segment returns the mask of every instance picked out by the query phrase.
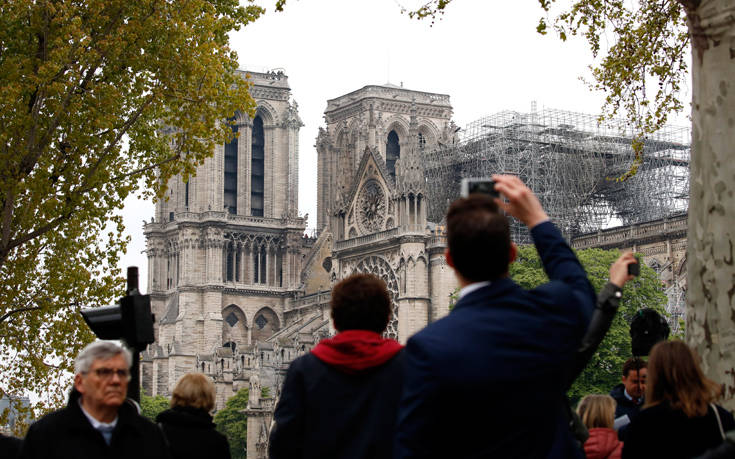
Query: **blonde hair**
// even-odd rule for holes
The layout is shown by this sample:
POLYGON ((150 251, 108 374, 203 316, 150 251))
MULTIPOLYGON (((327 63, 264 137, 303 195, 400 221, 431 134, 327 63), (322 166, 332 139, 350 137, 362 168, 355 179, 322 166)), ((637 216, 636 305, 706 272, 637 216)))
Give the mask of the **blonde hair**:
POLYGON ((609 395, 594 394, 585 396, 578 405, 577 412, 587 428, 613 428, 614 422, 614 415, 616 407, 616 401, 609 395))
POLYGON ((720 385, 706 377, 701 370, 698 354, 682 341, 674 340, 658 342, 652 349, 649 358, 646 392, 646 407, 656 405, 667 400, 673 409, 680 409, 689 417, 703 416, 707 413, 709 404, 718 399, 721 393, 720 385))
POLYGON ((189 373, 179 379, 173 392, 170 404, 172 408, 178 406, 185 406, 202 409, 208 412, 214 408, 215 396, 215 388, 213 382, 205 375, 201 373, 189 373))

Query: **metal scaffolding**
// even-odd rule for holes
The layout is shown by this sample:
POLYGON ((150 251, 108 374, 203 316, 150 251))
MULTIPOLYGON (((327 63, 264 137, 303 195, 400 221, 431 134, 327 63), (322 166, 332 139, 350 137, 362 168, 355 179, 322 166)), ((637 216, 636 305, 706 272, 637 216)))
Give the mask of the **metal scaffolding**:
MULTIPOLYGON (((611 121, 601 125, 593 115, 550 109, 538 112, 534 109, 531 113, 503 112, 474 121, 461 130, 455 144, 441 145, 423 154, 429 207, 429 221, 442 222, 449 204, 458 197, 461 178, 488 177, 494 173, 508 173, 518 175, 539 197, 546 211, 568 237, 618 224, 634 224, 665 217, 688 209, 690 138, 688 128, 666 127, 645 139, 643 161, 636 175, 624 182, 613 180, 627 172, 633 162, 632 133, 624 121, 611 121)), ((526 228, 514 221, 512 228, 514 241, 521 243, 531 242, 526 228)))

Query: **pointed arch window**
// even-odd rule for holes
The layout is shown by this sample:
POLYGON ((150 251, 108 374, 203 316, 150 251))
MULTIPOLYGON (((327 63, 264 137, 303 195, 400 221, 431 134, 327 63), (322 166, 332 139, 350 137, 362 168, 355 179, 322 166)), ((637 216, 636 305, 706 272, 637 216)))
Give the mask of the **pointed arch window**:
POLYGON ((225 277, 226 281, 231 282, 234 280, 234 249, 231 242, 227 244, 225 251, 226 250, 225 254, 226 258, 225 269, 225 277))
POLYGON ((387 137, 386 148, 386 167, 388 172, 391 177, 395 178, 395 163, 400 157, 400 149, 399 138, 395 130, 391 130, 387 137))
POLYGON ((258 115, 253 121, 251 150, 252 154, 251 165, 251 216, 264 216, 264 148, 265 144, 263 122, 262 118, 258 115))
POLYGON ((231 127, 235 135, 232 140, 225 145, 224 158, 224 208, 229 214, 237 214, 237 163, 238 139, 237 134, 238 130, 238 126, 233 124, 231 127))
POLYGON ((267 261, 266 252, 265 246, 261 246, 253 251, 253 260, 254 274, 253 279, 254 283, 259 284, 266 284, 266 265, 267 261))

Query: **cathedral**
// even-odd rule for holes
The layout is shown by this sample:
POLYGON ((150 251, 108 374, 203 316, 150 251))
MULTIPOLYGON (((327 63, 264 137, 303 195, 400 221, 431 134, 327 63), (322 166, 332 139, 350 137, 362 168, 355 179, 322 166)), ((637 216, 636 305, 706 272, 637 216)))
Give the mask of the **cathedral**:
POLYGON ((186 183, 180 177, 170 180, 166 198, 157 202, 154 220, 144 226, 149 267, 148 290, 156 320, 156 342, 142 356, 142 387, 145 394, 170 396, 176 381, 187 372, 200 371, 212 377, 217 388, 216 410, 223 408, 227 399, 243 388, 249 388, 247 444, 248 458, 267 457, 267 441, 274 405, 289 363, 335 332, 329 318, 330 288, 335 282, 355 272, 371 272, 385 280, 393 301, 393 316, 386 334, 403 342, 422 327, 448 313, 450 296, 458 284, 443 255, 447 243, 440 222, 427 222, 426 179, 419 156, 423 150, 454 141, 457 129, 451 119, 452 111, 448 95, 415 91, 392 85, 368 86, 326 102, 325 122, 317 137, 318 169, 317 237, 305 236, 306 219, 298 215, 298 136, 301 123, 296 102, 292 100, 287 76, 282 72, 241 72, 252 80, 251 94, 258 104, 254 118, 237 113, 232 129, 239 135, 217 149, 186 183))

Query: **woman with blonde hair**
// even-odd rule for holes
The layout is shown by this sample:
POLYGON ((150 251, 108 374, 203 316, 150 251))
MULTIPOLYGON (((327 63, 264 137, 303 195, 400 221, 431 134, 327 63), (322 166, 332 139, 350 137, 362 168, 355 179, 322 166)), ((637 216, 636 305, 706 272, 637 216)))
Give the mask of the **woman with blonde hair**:
POLYGON ((720 396, 720 385, 705 377, 700 367, 698 355, 682 341, 661 341, 652 348, 648 362, 648 373, 644 408, 630 425, 623 451, 623 458, 639 458, 664 457, 668 459, 677 458, 691 458, 721 444, 727 431, 735 428, 735 420, 728 411, 713 402, 720 396))
POLYGON ((177 383, 171 398, 171 408, 159 414, 156 419, 163 430, 168 442, 172 458, 177 459, 201 458, 220 459, 230 459, 230 451, 228 442, 225 436, 216 431, 210 413, 214 407, 215 399, 215 387, 211 380, 205 375, 201 373, 191 373, 183 376, 177 383))
POLYGON ((617 432, 613 429, 616 404, 615 400, 608 395, 601 395, 596 394, 585 396, 578 405, 577 411, 582 421, 589 430, 589 437, 584 445, 585 454, 587 459, 620 459, 623 445, 618 439, 617 432))

